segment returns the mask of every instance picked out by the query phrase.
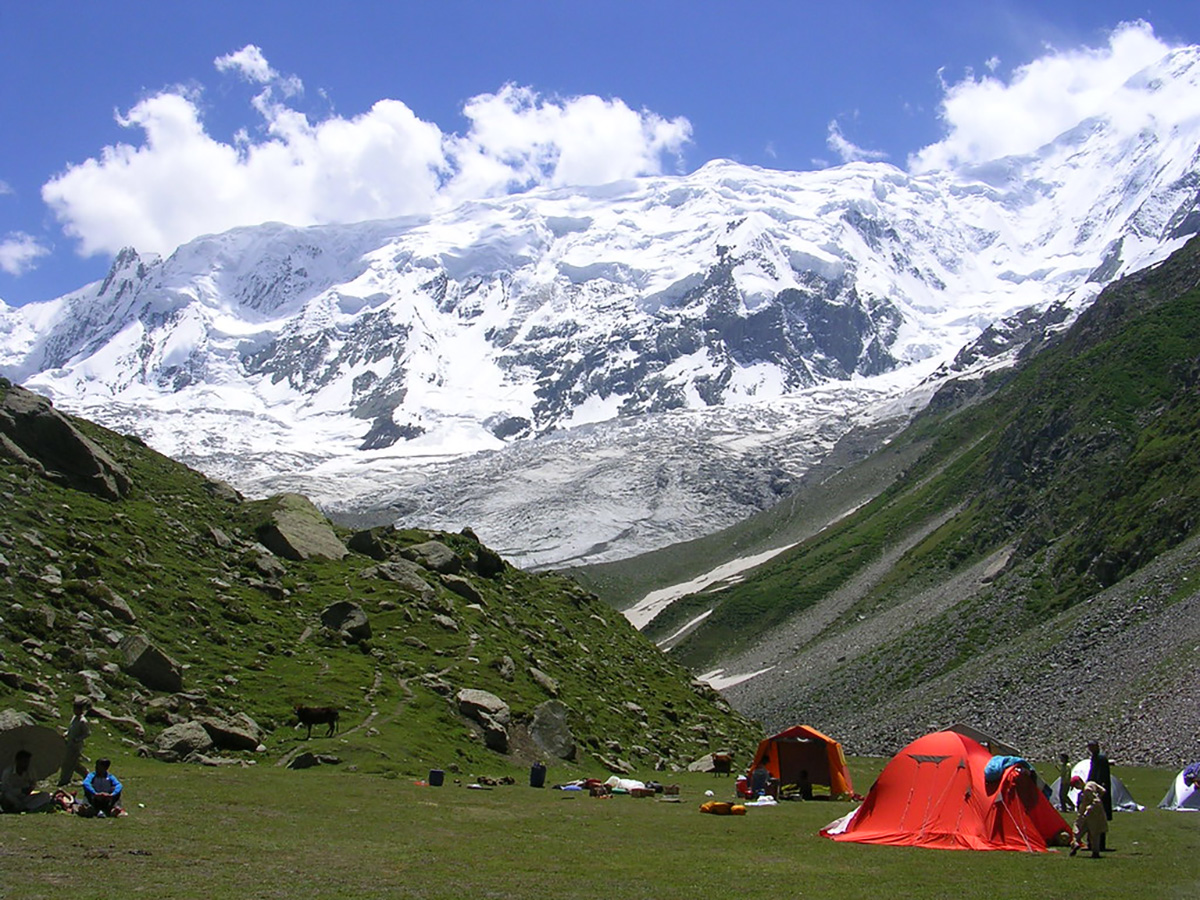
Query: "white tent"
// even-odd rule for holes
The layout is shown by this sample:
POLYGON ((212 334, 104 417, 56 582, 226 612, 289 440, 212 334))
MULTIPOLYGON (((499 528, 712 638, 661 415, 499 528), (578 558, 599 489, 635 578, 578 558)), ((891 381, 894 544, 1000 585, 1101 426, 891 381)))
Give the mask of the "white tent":
MULTIPOLYGON (((1112 797, 1112 807, 1114 811, 1124 811, 1128 812, 1141 811, 1146 808, 1135 801, 1122 781, 1115 774, 1110 776, 1112 797)), ((1085 758, 1075 764, 1072 770, 1072 777, 1078 776, 1084 780, 1088 780, 1091 766, 1090 758, 1085 758)), ((1067 794, 1073 805, 1078 801, 1079 789, 1070 789, 1067 794)), ((1051 788, 1051 796, 1057 798, 1061 779, 1056 779, 1051 788)))
POLYGON ((1194 783, 1190 784, 1186 783, 1184 778, 1185 770, 1181 770, 1177 775, 1168 791, 1158 806, 1163 809, 1181 811, 1195 811, 1200 810, 1200 786, 1194 783))

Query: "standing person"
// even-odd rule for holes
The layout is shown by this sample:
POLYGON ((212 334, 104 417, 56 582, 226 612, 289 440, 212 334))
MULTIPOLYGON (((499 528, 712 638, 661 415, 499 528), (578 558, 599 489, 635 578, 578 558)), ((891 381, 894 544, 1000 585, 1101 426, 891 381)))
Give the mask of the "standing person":
POLYGON ((59 787, 69 784, 75 774, 87 776, 87 769, 80 764, 84 742, 91 734, 91 727, 86 717, 89 710, 89 702, 85 699, 77 696, 73 705, 73 716, 68 725, 65 735, 67 747, 58 782, 59 787))
POLYGON ((1074 808, 1069 795, 1071 787, 1071 774, 1072 770, 1068 756, 1065 752, 1060 752, 1059 757, 1059 763, 1060 769, 1058 799, 1058 806, 1060 811, 1070 811, 1074 808))
POLYGON ((1085 833, 1087 837, 1087 845, 1093 858, 1100 858, 1100 851, 1104 846, 1104 839, 1108 826, 1108 821, 1105 817, 1103 799, 1105 792, 1103 787, 1093 780, 1085 782, 1076 775, 1072 780, 1072 786, 1080 790, 1076 807, 1078 812, 1075 824, 1075 834, 1070 853, 1073 857, 1083 844, 1085 833))
POLYGON ((120 803, 123 786, 116 776, 109 771, 111 762, 107 757, 96 760, 95 770, 87 775, 83 783, 83 789, 86 801, 97 817, 115 817, 123 814, 120 803))
MULTIPOLYGON (((1090 757, 1090 767, 1088 781, 1094 782, 1104 789, 1101 796, 1106 822, 1112 821, 1111 778, 1109 761, 1107 757, 1101 750, 1098 740, 1093 739, 1087 744, 1090 757)), ((1107 826, 1100 836, 1100 850, 1107 850, 1106 844, 1107 826)))

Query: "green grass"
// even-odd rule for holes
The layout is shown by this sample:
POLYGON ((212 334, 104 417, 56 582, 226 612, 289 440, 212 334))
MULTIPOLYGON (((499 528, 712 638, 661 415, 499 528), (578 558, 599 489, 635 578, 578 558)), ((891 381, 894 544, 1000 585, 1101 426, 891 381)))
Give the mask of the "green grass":
MULTIPOLYGON (((1200 817, 1156 810, 1116 815, 1109 838, 1115 850, 1100 861, 1056 853, 962 852, 842 844, 819 837, 819 829, 854 806, 843 802, 786 803, 733 818, 698 814, 705 788, 728 798, 733 782, 693 773, 670 778, 682 784, 680 804, 622 797, 604 800, 521 784, 480 792, 449 781, 441 788, 416 785, 411 779, 371 777, 331 767, 296 772, 265 766, 231 770, 168 765, 119 754, 113 768, 126 782, 131 816, 118 820, 87 820, 61 814, 0 817, 0 899, 19 900, 74 894, 215 900, 282 897, 525 898, 628 900, 712 897, 778 898, 1039 898, 1075 895, 1093 898, 1191 898, 1200 890, 1194 854, 1200 817)), ((1137 799, 1153 808, 1173 774, 1155 769, 1117 769, 1137 799)), ((856 784, 864 791, 884 761, 851 759, 856 784)))

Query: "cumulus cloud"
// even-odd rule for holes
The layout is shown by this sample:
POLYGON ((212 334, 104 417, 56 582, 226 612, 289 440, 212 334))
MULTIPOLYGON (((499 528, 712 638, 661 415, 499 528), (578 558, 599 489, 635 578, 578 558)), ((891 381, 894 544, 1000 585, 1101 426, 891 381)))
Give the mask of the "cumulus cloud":
POLYGON ((0 269, 11 276, 19 276, 33 268, 38 259, 48 254, 49 250, 33 237, 23 232, 11 232, 0 243, 0 269))
POLYGON ((669 121, 647 111, 635 112, 619 99, 608 100, 595 96, 582 96, 559 101, 544 99, 531 89, 510 84, 493 94, 480 95, 467 102, 463 111, 471 126, 466 135, 446 140, 457 172, 447 191, 454 198, 484 195, 543 184, 559 186, 603 184, 640 175, 660 173, 663 154, 678 154, 691 135, 691 125, 682 117, 669 121))
POLYGON ((940 115, 947 136, 909 158, 910 169, 920 172, 982 162, 1010 155, 1031 153, 1089 117, 1103 115, 1124 129, 1137 129, 1159 110, 1166 111, 1170 102, 1153 95, 1146 85, 1129 81, 1133 75, 1164 58, 1173 48, 1155 35, 1150 24, 1141 21, 1119 25, 1109 36, 1106 45, 1098 48, 1048 49, 1043 56, 1014 70, 1006 80, 989 74, 978 78, 970 72, 961 82, 945 85, 940 115))
POLYGON ((856 145, 844 136, 836 119, 829 123, 826 143, 828 148, 841 159, 843 163, 859 161, 876 161, 886 159, 887 153, 880 151, 869 150, 856 145))
POLYGON ((262 84, 266 84, 278 78, 278 74, 269 64, 259 47, 250 43, 239 50, 214 59, 214 65, 219 72, 235 71, 247 80, 262 84))
POLYGON ((127 245, 162 254, 201 234, 273 220, 298 225, 355 221, 429 212, 444 204, 543 185, 592 185, 661 171, 665 161, 678 156, 692 134, 688 120, 633 110, 620 100, 595 97, 545 98, 530 89, 513 85, 468 100, 463 111, 469 125, 464 134, 446 134, 434 123, 423 121, 402 101, 385 98, 355 117, 332 116, 316 122, 281 99, 300 80, 286 78, 272 68, 258 47, 249 45, 213 62, 219 71, 233 73, 264 87, 250 104, 261 120, 256 127, 239 129, 231 143, 216 139, 205 129, 198 97, 175 87, 145 99, 117 119, 122 126, 140 132, 140 142, 107 146, 95 157, 71 166, 44 185, 41 194, 83 254, 112 253, 127 245))

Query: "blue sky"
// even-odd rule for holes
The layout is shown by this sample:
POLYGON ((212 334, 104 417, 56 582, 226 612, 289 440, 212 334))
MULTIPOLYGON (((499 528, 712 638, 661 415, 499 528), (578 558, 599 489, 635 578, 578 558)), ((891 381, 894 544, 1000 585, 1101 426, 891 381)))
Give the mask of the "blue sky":
POLYGON ((1171 46, 1200 43, 1200 2, 864 2, 716 2, 669 0, 570 2, 239 2, 0 2, 0 298, 12 306, 54 297, 103 276, 115 250, 126 244, 161 253, 198 234, 271 219, 307 224, 428 211, 453 202, 546 184, 592 183, 640 174, 691 172, 715 157, 790 171, 818 168, 856 158, 885 160, 903 168, 932 168, 975 156, 1033 149, 1065 115, 1059 92, 1071 81, 1071 111, 1082 110, 1111 83, 1171 46))

